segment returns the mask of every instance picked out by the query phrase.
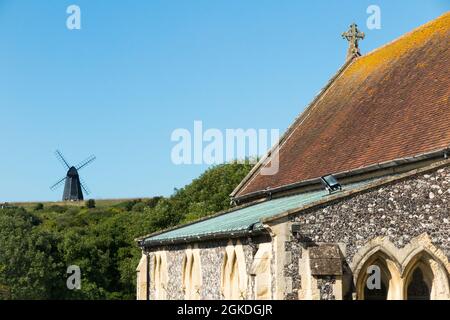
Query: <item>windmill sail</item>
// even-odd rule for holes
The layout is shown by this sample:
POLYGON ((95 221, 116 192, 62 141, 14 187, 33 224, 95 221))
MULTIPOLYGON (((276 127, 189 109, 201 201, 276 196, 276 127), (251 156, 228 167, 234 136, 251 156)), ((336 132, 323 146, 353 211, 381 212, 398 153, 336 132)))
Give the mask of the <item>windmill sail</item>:
POLYGON ((91 156, 76 166, 70 166, 62 154, 58 149, 55 153, 58 159, 68 170, 66 176, 50 187, 53 190, 59 187, 64 183, 63 201, 80 201, 84 200, 83 191, 84 190, 86 194, 90 193, 86 185, 81 179, 79 175, 78 171, 93 162, 96 158, 95 156, 91 156))

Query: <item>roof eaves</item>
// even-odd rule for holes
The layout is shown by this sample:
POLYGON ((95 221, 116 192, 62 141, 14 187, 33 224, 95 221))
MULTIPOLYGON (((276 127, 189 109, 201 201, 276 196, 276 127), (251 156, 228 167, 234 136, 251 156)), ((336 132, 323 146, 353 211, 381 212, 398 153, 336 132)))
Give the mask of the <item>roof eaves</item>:
POLYGON ((286 211, 277 215, 261 219, 261 223, 264 224, 278 220, 311 208, 329 203, 338 200, 351 196, 355 194, 367 191, 372 189, 378 187, 414 176, 423 173, 437 169, 443 167, 450 165, 450 159, 445 159, 445 160, 433 163, 428 166, 416 169, 408 172, 386 177, 384 178, 377 179, 373 182, 369 183, 353 189, 333 194, 325 198, 305 205, 301 207, 286 211))
POLYGON ((147 248, 152 247, 168 245, 172 245, 199 241, 218 240, 224 239, 235 238, 246 236, 263 234, 265 228, 260 224, 257 226, 254 224, 248 228, 244 228, 229 230, 225 230, 218 232, 200 234, 183 237, 178 237, 165 239, 155 240, 141 240, 138 246, 147 248))
MULTIPOLYGON (((147 239, 175 230, 179 229, 204 221, 211 219, 262 203, 267 200, 262 199, 261 200, 247 203, 243 205, 226 210, 213 215, 171 228, 163 230, 135 239, 141 247, 144 242, 146 247, 150 243, 157 245, 161 245, 165 243, 173 244, 183 242, 188 242, 231 237, 235 236, 236 234, 240 236, 252 233, 245 227, 236 229, 224 230, 212 233, 196 234, 185 237, 148 241, 147 239)), ((384 178, 380 178, 373 182, 357 188, 334 194, 320 200, 292 209, 271 217, 260 220, 261 224, 278 219, 290 214, 297 213, 308 208, 326 203, 384 184, 439 167, 448 164, 450 160, 444 160, 421 168, 409 171, 405 173, 399 173, 384 178)), ((396 159, 392 161, 372 165, 354 170, 347 171, 335 174, 336 178, 342 178, 373 171, 379 169, 394 168, 401 165, 423 160, 432 159, 443 156, 446 159, 450 153, 450 148, 443 149, 417 155, 412 157, 396 159)), ((304 184, 308 183, 312 184, 316 183, 318 179, 313 179, 301 182, 304 184)), ((255 228, 250 230, 257 231, 255 228)), ((287 186, 292 188, 296 186, 287 186)), ((277 190, 270 190, 273 192, 277 190)))
POLYGON ((172 227, 163 229, 134 239, 135 242, 140 242, 148 238, 154 237, 165 233, 186 227, 200 222, 208 220, 227 214, 261 203, 268 200, 264 199, 259 199, 259 201, 248 203, 233 207, 229 209, 223 210, 211 215, 197 219, 187 223, 182 224, 172 227))
MULTIPOLYGON (((432 151, 409 157, 400 158, 384 162, 372 164, 367 166, 335 173, 331 173, 337 178, 342 178, 351 177, 384 169, 397 167, 402 165, 440 157, 450 154, 450 146, 445 148, 432 151)), ((270 189, 267 189, 246 194, 243 196, 235 198, 236 201, 248 200, 262 195, 269 194, 273 195, 277 193, 316 184, 321 185, 320 177, 310 179, 270 189)))

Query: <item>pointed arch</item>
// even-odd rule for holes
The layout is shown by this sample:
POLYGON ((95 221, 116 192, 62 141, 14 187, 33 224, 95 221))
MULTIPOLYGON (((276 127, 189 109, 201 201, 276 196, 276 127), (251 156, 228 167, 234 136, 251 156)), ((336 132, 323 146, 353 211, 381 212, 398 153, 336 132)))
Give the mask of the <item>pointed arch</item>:
POLYGON ((364 282, 367 278, 364 274, 368 266, 372 263, 381 261, 385 261, 385 277, 387 272, 390 277, 387 299, 450 299, 450 264, 445 253, 434 245, 428 234, 424 233, 412 239, 405 247, 400 249, 395 247, 386 237, 379 237, 371 240, 355 254, 352 263, 352 267, 357 298, 361 300, 364 296, 364 282))
POLYGON ((356 291, 356 295, 357 299, 386 299, 391 300, 402 299, 402 281, 400 272, 401 266, 396 256, 396 248, 388 239, 381 237, 373 239, 357 252, 353 260, 354 280, 356 291), (372 271, 372 266, 376 266, 380 269, 381 283, 381 288, 369 290, 367 285, 367 281, 372 271))
POLYGON ((399 293, 401 288, 401 280, 397 262, 394 257, 387 255, 381 248, 370 254, 365 261, 359 273, 356 284, 357 292, 357 299, 368 299, 387 300, 400 299, 399 293), (378 267, 380 279, 380 287, 375 289, 369 287, 367 283, 374 269, 373 266, 378 267))
POLYGON ((136 269, 137 275, 136 280, 137 278, 136 295, 137 300, 147 300, 148 298, 148 257, 147 255, 143 253, 136 269))
POLYGON ((242 245, 238 239, 235 245, 230 241, 226 247, 221 270, 221 291, 224 299, 230 299, 234 300, 246 298, 248 280, 245 260, 245 256, 242 245))
POLYGON ((401 265, 398 259, 396 254, 398 250, 392 242, 387 239, 383 237, 377 237, 370 241, 356 253, 353 259, 352 265, 352 269, 356 279, 357 278, 367 260, 376 254, 382 254, 388 258, 396 266, 397 270, 401 270, 401 265))
POLYGON ((167 260, 167 256, 165 251, 160 251, 154 253, 151 259, 151 287, 154 291, 154 296, 155 300, 162 300, 166 299, 167 289, 168 275, 167 260))
POLYGON ((226 275, 230 274, 230 264, 229 260, 232 258, 232 254, 234 254, 234 250, 229 248, 231 244, 228 244, 225 250, 225 251, 221 268, 221 292, 222 296, 226 299, 231 296, 230 291, 229 277, 226 275))
POLYGON ((405 299, 414 300, 432 300, 449 299, 450 295, 449 280, 448 273, 444 264, 437 255, 427 248, 423 247, 412 250, 405 260, 403 272, 404 284, 403 292, 405 299))
POLYGON ((201 298, 202 275, 201 268, 201 262, 199 249, 196 244, 193 248, 190 246, 186 249, 183 260, 182 269, 182 285, 186 300, 197 300, 201 298))

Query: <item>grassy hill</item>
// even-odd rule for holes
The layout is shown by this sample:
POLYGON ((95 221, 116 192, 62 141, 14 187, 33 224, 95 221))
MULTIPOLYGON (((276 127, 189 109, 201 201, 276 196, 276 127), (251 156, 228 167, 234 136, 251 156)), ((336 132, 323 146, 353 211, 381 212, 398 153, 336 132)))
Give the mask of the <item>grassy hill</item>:
MULTIPOLYGON (((54 206, 82 207, 86 205, 85 201, 73 202, 62 201, 50 202, 52 201, 45 202, 41 202, 35 201, 37 202, 13 202, 7 203, 11 206, 18 207, 22 207, 26 209, 31 209, 31 210, 35 208, 37 204, 42 203, 46 209, 47 208, 54 206)), ((134 201, 142 201, 149 200, 152 198, 125 198, 123 199, 94 199, 96 204, 96 208, 105 208, 117 205, 123 203, 134 201)))

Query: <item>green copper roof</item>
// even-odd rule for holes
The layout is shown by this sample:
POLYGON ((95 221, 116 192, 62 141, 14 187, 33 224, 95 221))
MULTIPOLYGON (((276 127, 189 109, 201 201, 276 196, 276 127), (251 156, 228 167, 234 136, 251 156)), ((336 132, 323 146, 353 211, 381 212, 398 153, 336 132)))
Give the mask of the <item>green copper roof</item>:
MULTIPOLYGON (((268 218, 285 212, 294 209, 302 207, 310 203, 320 200, 329 195, 326 190, 319 190, 317 191, 304 193, 287 197, 270 200, 247 207, 242 208, 214 217, 197 222, 153 236, 150 236, 144 239, 144 244, 181 240, 223 234, 228 234, 239 233, 250 229, 257 230, 262 228, 261 219, 268 218)), ((350 190, 370 182, 365 180, 365 182, 344 186, 344 190, 350 190)))

